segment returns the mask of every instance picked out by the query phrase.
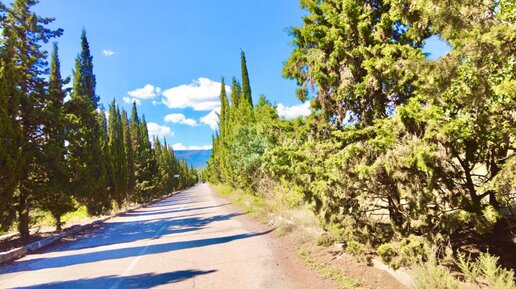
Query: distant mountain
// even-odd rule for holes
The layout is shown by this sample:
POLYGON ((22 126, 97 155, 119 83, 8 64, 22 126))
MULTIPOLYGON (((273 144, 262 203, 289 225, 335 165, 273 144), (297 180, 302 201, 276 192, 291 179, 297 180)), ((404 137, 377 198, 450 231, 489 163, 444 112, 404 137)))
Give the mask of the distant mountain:
POLYGON ((177 159, 186 160, 189 165, 193 165, 193 167, 197 169, 199 168, 203 168, 207 166, 207 162, 209 159, 211 155, 212 151, 210 150, 175 150, 174 153, 177 159))

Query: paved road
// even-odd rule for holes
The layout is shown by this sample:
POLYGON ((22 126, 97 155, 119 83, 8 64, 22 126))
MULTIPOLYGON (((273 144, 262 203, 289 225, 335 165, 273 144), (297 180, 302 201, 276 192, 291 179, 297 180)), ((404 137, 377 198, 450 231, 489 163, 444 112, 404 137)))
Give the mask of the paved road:
POLYGON ((289 269, 278 266, 278 258, 274 252, 274 238, 269 236, 270 231, 258 225, 250 225, 247 217, 243 216, 225 200, 215 196, 207 184, 201 184, 149 207, 141 209, 111 220, 98 229, 78 237, 73 241, 65 242, 36 254, 26 256, 9 265, 0 267, 0 288, 106 288, 110 289, 127 288, 300 288, 299 281, 295 282, 289 274, 285 274, 289 269))

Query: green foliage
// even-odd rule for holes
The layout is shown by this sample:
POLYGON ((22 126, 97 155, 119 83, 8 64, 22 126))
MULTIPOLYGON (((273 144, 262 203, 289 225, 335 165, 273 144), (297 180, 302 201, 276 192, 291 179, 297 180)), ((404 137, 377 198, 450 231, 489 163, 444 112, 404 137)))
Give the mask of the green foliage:
POLYGON ((403 238, 399 241, 383 244, 378 247, 377 252, 383 262, 395 269, 402 267, 409 267, 419 262, 422 262, 428 260, 431 253, 430 247, 426 240, 422 237, 411 235, 409 237, 403 238))
POLYGON ((366 248, 364 244, 354 241, 350 241, 346 243, 345 252, 351 255, 358 257, 363 257, 366 251, 366 248))
POLYGON ((61 78, 60 67, 57 44, 54 43, 51 66, 48 93, 48 100, 45 107, 45 117, 43 121, 45 137, 46 140, 43 145, 43 152, 42 165, 45 178, 42 187, 42 194, 36 199, 37 205, 44 210, 48 210, 54 218, 57 229, 61 231, 61 217, 68 212, 75 209, 73 202, 71 190, 69 183, 69 174, 65 158, 66 152, 65 142, 66 136, 65 131, 67 127, 64 106, 64 99, 66 95, 66 90, 62 87, 70 80, 61 78))
POLYGON ((416 267, 416 288, 421 289, 433 289, 437 288, 448 289, 460 289, 459 283, 451 274, 445 266, 438 264, 435 260, 416 267))
POLYGON ((15 0, 11 5, 0 4, 0 89, 0 176, 0 231, 8 231, 15 222, 23 238, 28 238, 29 226, 36 221, 41 212, 50 214, 59 230, 67 218, 67 213, 78 207, 92 215, 98 215, 108 211, 115 200, 120 208, 126 200, 143 201, 195 184, 197 172, 184 163, 176 160, 171 149, 167 145, 151 148, 145 120, 140 121, 134 106, 130 123, 125 111, 119 109, 114 102, 109 107, 109 121, 96 93, 96 78, 93 72, 93 59, 84 29, 81 35, 81 51, 76 58, 72 89, 64 88, 69 80, 61 76, 57 45, 54 45, 50 67, 46 61, 47 52, 41 49, 43 44, 62 34, 62 29, 52 30, 47 27, 54 19, 41 17, 30 10, 39 2, 35 0, 15 0), (178 180, 174 178, 175 173, 181 176, 178 180), (51 74, 46 82, 48 70, 51 74), (68 95, 71 99, 64 102, 68 95))

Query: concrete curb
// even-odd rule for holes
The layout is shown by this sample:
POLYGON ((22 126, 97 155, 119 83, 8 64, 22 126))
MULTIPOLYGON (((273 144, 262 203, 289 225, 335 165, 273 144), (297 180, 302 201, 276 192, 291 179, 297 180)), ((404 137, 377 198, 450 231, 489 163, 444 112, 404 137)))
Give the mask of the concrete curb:
POLYGON ((410 270, 402 268, 395 270, 390 267, 382 262, 382 261, 376 258, 372 259, 372 263, 375 268, 382 270, 387 272, 396 279, 396 280, 404 285, 409 288, 415 288, 415 279, 412 272, 410 270))
POLYGON ((182 191, 177 191, 160 198, 151 201, 145 204, 139 205, 133 208, 130 208, 112 215, 100 218, 95 220, 88 224, 82 225, 75 225, 66 231, 56 235, 42 239, 38 241, 29 244, 23 247, 16 248, 6 252, 0 252, 0 264, 1 264, 15 260, 44 247, 45 247, 58 241, 65 237, 75 234, 86 229, 91 229, 96 225, 104 223, 106 221, 125 214, 151 205, 166 199, 172 196, 181 192, 182 191))

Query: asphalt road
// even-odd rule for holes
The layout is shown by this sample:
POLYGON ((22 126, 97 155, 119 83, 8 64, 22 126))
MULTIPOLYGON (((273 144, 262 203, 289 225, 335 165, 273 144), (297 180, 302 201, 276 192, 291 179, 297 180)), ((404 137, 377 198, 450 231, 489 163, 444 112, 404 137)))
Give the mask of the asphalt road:
POLYGON ((289 273, 290 268, 283 268, 274 249, 275 238, 271 236, 270 230, 258 225, 254 226, 251 221, 225 200, 216 196, 206 184, 201 184, 153 205, 110 220, 97 229, 77 237, 75 240, 61 243, 36 254, 31 254, 8 265, 0 267, 0 288, 145 288, 301 288, 302 280, 294 280, 289 273))

